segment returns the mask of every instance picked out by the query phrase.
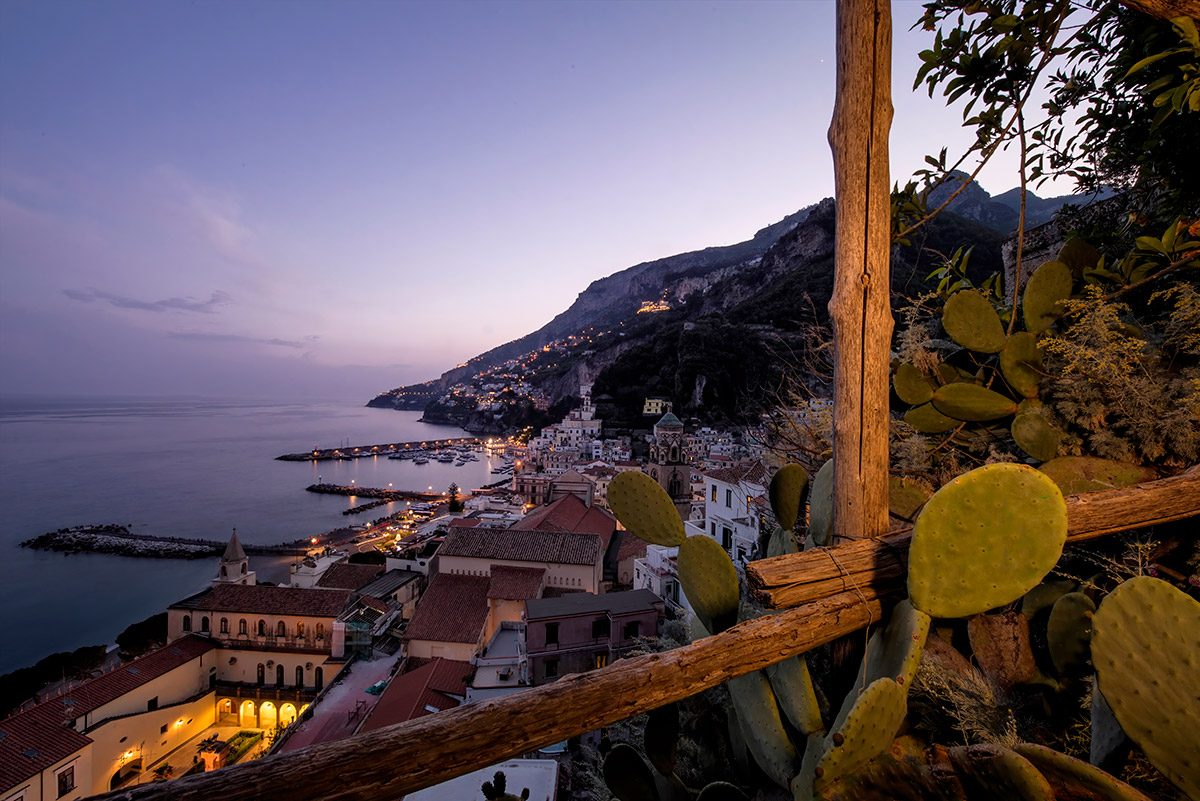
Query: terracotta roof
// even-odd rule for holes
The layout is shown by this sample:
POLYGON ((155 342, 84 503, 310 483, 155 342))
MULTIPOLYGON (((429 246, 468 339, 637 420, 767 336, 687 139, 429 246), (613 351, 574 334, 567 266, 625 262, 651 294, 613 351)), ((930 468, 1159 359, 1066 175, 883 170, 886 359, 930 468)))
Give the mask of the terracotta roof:
POLYGON ((640 469, 642 465, 636 461, 626 461, 617 461, 615 464, 616 467, 622 467, 640 469))
POLYGON ((0 721, 0 788, 7 789, 36 775, 90 743, 92 739, 65 725, 217 647, 216 643, 191 634, 143 656, 117 669, 90 680, 60 696, 44 701, 31 709, 0 721))
POLYGON ((579 472, 586 476, 600 478, 616 476, 616 472, 614 468, 606 465, 598 465, 585 468, 579 472))
POLYGON ((345 562, 339 562, 330 566, 317 582, 317 587, 328 589, 340 589, 357 590, 367 585, 386 570, 383 565, 363 564, 352 564, 345 562))
POLYGON ((645 556, 647 552, 647 543, 628 531, 624 531, 617 558, 618 562, 623 561, 629 558, 640 558, 645 556))
POLYGON ((359 731, 370 731, 407 721, 433 713, 425 707, 433 707, 439 711, 459 706, 458 697, 465 696, 467 679, 472 669, 470 663, 437 658, 411 671, 397 676, 391 680, 359 731))
POLYGON ((344 610, 351 596, 351 591, 343 589, 314 589, 258 585, 218 585, 171 605, 172 609, 193 609, 198 611, 227 612, 243 612, 255 614, 286 615, 335 618, 344 610))
POLYGON ((540 597, 543 588, 546 570, 542 568, 529 568, 500 565, 494 565, 491 569, 489 586, 487 594, 488 599, 513 600, 524 600, 540 597))
POLYGON ((511 529, 477 528, 473 529, 461 529, 450 532, 438 553, 440 557, 455 556, 549 564, 593 565, 598 563, 603 553, 601 538, 595 534, 554 531, 534 531, 511 529))
POLYGON ((483 520, 479 518, 457 518, 451 520, 449 523, 449 527, 454 528, 471 528, 476 527, 482 524, 483 520))
POLYGON ((474 643, 478 641, 488 614, 487 594, 490 583, 489 577, 439 573, 433 578, 418 604, 417 609, 406 630, 405 639, 439 642, 474 643))
POLYGON ((702 473, 705 477, 731 484, 737 484, 741 482, 745 482, 763 486, 766 480, 766 469, 760 461, 745 461, 728 467, 709 470, 702 473))
POLYGON ((608 541, 617 527, 617 520, 612 514, 595 505, 589 506, 576 495, 567 495, 531 512, 512 526, 512 530, 539 531, 555 531, 596 534, 603 538, 603 547, 607 547, 608 541))

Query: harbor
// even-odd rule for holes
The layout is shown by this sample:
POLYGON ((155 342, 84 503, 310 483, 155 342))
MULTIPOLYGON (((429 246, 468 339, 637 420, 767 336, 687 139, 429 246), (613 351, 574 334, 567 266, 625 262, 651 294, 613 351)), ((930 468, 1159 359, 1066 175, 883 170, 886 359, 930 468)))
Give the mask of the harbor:
POLYGON ((419 458, 421 453, 438 452, 452 448, 473 451, 481 450, 484 443, 479 437, 465 437, 461 438, 388 443, 320 449, 315 447, 309 452, 286 454, 275 457, 280 461, 316 461, 349 460, 382 456, 396 458, 419 458))

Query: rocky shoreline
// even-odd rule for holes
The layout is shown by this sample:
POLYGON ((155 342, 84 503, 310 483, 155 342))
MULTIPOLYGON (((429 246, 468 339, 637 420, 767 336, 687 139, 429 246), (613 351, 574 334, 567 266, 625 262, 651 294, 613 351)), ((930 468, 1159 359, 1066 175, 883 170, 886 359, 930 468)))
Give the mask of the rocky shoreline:
MULTIPOLYGON (((59 552, 66 554, 93 553, 139 558, 198 559, 220 556, 226 543, 206 540, 133 534, 124 526, 113 524, 87 525, 60 529, 21 542, 20 547, 59 552)), ((248 554, 288 555, 302 556, 308 553, 308 545, 302 541, 271 546, 243 546, 248 554)))

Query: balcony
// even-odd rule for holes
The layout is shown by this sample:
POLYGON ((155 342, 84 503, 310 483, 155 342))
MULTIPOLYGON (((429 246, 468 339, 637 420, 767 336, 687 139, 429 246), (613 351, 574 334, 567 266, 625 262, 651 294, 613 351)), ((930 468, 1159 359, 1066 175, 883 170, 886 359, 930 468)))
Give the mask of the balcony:
POLYGON ((525 624, 511 621, 503 621, 481 654, 476 656, 472 661, 476 669, 473 685, 478 688, 512 687, 528 684, 528 672, 526 648, 524 636, 525 624))
POLYGON ((296 636, 292 635, 276 636, 272 635, 222 634, 201 631, 202 636, 208 636, 218 641, 222 646, 242 650, 253 650, 298 653, 330 654, 331 644, 329 637, 296 636))

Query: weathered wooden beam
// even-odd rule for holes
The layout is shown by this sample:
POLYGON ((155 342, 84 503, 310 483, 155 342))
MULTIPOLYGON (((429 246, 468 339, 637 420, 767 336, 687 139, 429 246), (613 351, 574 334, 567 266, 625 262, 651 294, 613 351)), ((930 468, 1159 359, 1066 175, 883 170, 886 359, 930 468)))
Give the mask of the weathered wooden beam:
POLYGON ((887 493, 890 351, 893 322, 890 305, 890 183, 888 139, 893 113, 891 98, 891 0, 837 0, 836 75, 836 102, 828 136, 833 156, 837 210, 834 285, 829 305, 834 347, 833 430, 834 477, 833 502, 834 541, 883 535, 888 529, 887 493))
POLYGON ((881 618, 883 608, 878 600, 865 602, 855 593, 846 593, 812 605, 758 618, 678 649, 621 660, 601 670, 566 676, 553 684, 443 712, 384 729, 169 782, 152 783, 96 796, 107 801, 209 801, 225 797, 286 801, 393 801, 402 795, 685 698, 860 629, 881 618))
MULTIPOLYGON (((812 602, 832 594, 856 589, 869 598, 903 590, 910 530, 871 540, 860 540, 830 549, 823 549, 751 562, 747 567, 747 576, 755 599, 768 609, 779 609, 812 602)), ((1114 533, 1200 515, 1200 469, 1199 465, 1180 475, 1124 488, 1066 497, 1068 515, 1068 542, 1077 542, 1114 533)))

